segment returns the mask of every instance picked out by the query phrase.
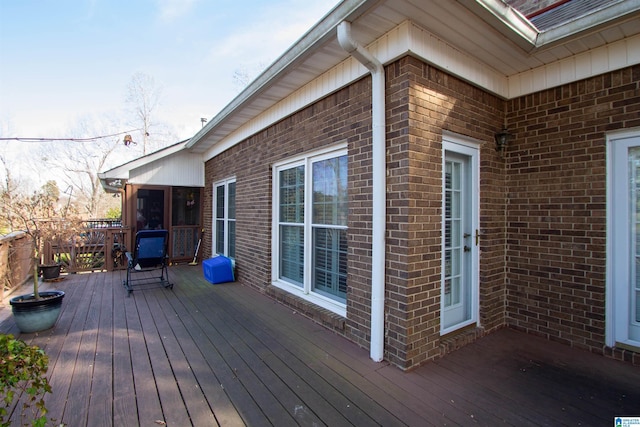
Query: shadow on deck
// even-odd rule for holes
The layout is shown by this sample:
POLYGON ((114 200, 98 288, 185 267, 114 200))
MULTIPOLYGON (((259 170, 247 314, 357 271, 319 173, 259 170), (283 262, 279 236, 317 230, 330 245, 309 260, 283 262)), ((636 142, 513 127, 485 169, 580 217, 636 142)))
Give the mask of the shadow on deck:
MULTIPOLYGON (((507 329, 501 330, 407 374, 386 363, 372 363, 366 351, 257 292, 237 284, 211 285, 203 280, 201 267, 174 266, 169 271, 174 290, 157 287, 135 290, 129 299, 122 283, 125 271, 71 275, 53 286, 66 292, 62 314, 54 329, 37 334, 24 334, 20 338, 42 347, 50 357, 49 377, 54 391, 46 400, 52 418, 69 426, 202 426, 271 425, 338 426, 515 425, 519 426, 614 425, 614 416, 640 416, 640 369, 634 366, 507 329)), ((11 316, 5 316, 0 332, 19 335, 11 316)))

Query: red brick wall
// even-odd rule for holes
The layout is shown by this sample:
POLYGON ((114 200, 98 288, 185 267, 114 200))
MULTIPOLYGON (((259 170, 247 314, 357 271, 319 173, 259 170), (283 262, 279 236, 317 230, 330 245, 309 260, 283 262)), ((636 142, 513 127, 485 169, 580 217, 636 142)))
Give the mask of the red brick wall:
POLYGON ((603 351, 605 339, 606 186, 606 154, 605 133, 612 130, 640 126, 640 65, 519 98, 508 103, 508 124, 515 137, 507 150, 507 231, 509 236, 507 258, 508 280, 508 323, 518 329, 598 353, 603 351))

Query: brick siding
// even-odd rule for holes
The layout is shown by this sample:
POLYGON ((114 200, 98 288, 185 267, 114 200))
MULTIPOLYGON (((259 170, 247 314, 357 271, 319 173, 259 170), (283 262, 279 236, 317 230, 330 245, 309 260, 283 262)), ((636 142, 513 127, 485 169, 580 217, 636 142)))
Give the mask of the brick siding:
MULTIPOLYGON (((268 293, 277 299, 318 320, 363 346, 367 346, 369 334, 367 329, 370 294, 369 278, 371 267, 370 232, 371 212, 371 181, 370 78, 365 78, 288 117, 210 160, 205 164, 205 177, 207 185, 204 198, 205 224, 212 224, 212 183, 232 176, 236 176, 236 259, 238 282, 268 293), (349 169, 349 192, 351 199, 348 224, 349 229, 348 324, 318 308, 315 315, 310 313, 310 304, 295 298, 287 298, 271 287, 272 164, 320 148, 343 142, 348 143, 349 169)), ((208 257, 212 252, 210 231, 203 242, 204 253, 208 257)))
MULTIPOLYGON (((603 352, 604 335, 605 197, 605 131, 625 127, 640 126, 638 92, 640 69, 635 67, 506 102, 408 55, 386 67, 387 201, 385 340, 385 359, 404 369, 411 369, 505 325, 591 350, 603 352), (440 280, 441 274, 442 136, 443 130, 480 140, 480 327, 463 330, 459 335, 440 337, 440 280), (513 137, 503 157, 495 151, 494 134, 503 127, 505 116, 513 137)), ((265 292, 368 349, 370 340, 371 262, 371 79, 367 76, 245 140, 206 163, 205 224, 212 224, 212 182, 236 176, 237 281, 265 292), (345 141, 348 145, 349 173, 348 264, 347 319, 342 319, 271 287, 272 164, 293 156, 345 141)), ((211 231, 202 242, 205 256, 211 255, 211 231)))
POLYGON ((628 68, 512 100, 508 104, 508 124, 515 137, 507 150, 508 179, 507 218, 508 248, 507 257, 508 279, 508 323, 518 329, 591 351, 619 357, 615 351, 605 350, 606 180, 606 147, 605 132, 613 130, 640 126, 640 65, 628 68))
MULTIPOLYGON (((387 349, 389 360, 402 368, 410 369, 441 355, 443 350, 454 346, 444 346, 440 336, 442 161, 442 135, 444 130, 474 138, 481 143, 480 252, 480 316, 484 331, 489 332, 504 325, 505 290, 504 285, 504 176, 505 162, 495 151, 493 134, 502 127, 505 105, 503 101, 412 57, 405 57, 388 68, 388 87, 390 91, 388 126, 388 179, 387 183, 389 231, 388 239, 387 284, 388 327, 387 349), (397 128, 404 131, 393 132, 397 128)), ((480 335, 479 331, 473 331, 472 336, 480 335)), ((448 343, 456 340, 446 337, 448 343)))

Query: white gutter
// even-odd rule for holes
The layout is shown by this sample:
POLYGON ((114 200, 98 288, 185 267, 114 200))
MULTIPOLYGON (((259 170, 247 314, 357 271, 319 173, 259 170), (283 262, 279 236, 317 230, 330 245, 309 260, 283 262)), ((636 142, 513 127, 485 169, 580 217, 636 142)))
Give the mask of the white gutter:
POLYGON ((385 242, 386 226, 386 163, 385 106, 385 77, 383 65, 371 53, 354 41, 351 35, 351 22, 343 21, 337 26, 337 36, 340 46, 361 63, 371 72, 372 78, 372 173, 373 177, 372 188, 372 258, 371 285, 371 331, 370 356, 372 360, 379 362, 383 360, 384 352, 384 322, 385 318, 384 307, 385 285, 385 256, 386 246, 385 242))
POLYGON ((533 24, 519 12, 514 8, 510 6, 503 0, 456 0, 470 10, 504 36, 513 42, 525 51, 530 52, 536 48, 536 44, 539 32, 533 24))

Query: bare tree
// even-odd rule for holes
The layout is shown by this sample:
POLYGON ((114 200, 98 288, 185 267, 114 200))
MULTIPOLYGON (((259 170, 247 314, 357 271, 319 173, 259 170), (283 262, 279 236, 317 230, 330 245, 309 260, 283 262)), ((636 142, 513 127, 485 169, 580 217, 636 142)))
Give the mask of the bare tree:
POLYGON ((139 129, 142 140, 142 154, 145 155, 150 151, 150 138, 152 127, 156 126, 154 114, 161 103, 162 88, 156 85, 154 78, 143 73, 138 72, 133 75, 127 87, 127 94, 125 100, 133 114, 130 125, 139 129))
POLYGON ((73 133, 77 139, 92 137, 99 135, 115 135, 86 142, 71 141, 42 144, 41 149, 42 159, 49 169, 63 185, 60 186, 69 198, 73 197, 77 206, 81 207, 84 215, 95 218, 104 214, 109 206, 107 205, 110 200, 102 188, 98 177, 98 173, 110 167, 114 162, 119 161, 125 162, 132 159, 136 155, 126 150, 122 141, 122 136, 117 131, 122 127, 115 121, 110 121, 104 118, 101 120, 87 116, 78 121, 77 127, 73 133))
POLYGON ((16 191, 17 185, 8 166, 5 156, 0 155, 0 162, 3 167, 5 175, 3 184, 0 188, 0 235, 8 233, 14 229, 14 225, 12 220, 12 216, 8 214, 8 209, 13 197, 14 192, 16 191))

